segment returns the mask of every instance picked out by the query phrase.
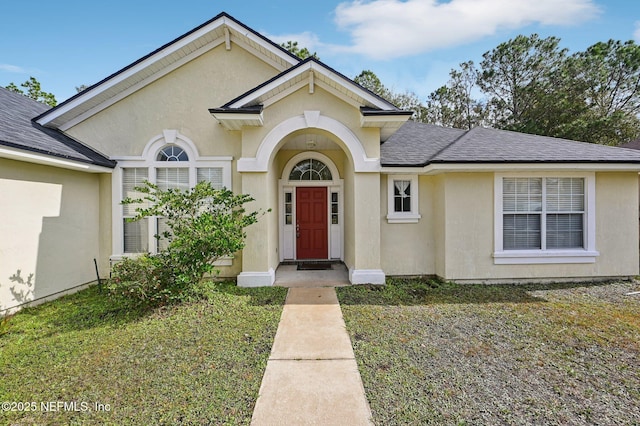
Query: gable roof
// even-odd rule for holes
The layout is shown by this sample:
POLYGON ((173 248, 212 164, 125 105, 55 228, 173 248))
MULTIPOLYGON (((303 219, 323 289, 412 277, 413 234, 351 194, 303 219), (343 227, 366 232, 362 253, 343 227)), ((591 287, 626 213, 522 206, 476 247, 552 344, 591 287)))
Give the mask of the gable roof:
POLYGON ((347 77, 313 57, 308 57, 296 65, 223 105, 220 109, 231 109, 262 104, 280 92, 285 88, 294 86, 301 82, 307 83, 309 78, 308 71, 314 72, 314 84, 324 85, 338 90, 348 97, 352 99, 354 104, 375 110, 392 111, 401 111, 394 105, 383 98, 359 85, 347 77))
POLYGON ((315 86, 322 88, 347 103, 360 110, 362 116, 361 123, 363 127, 379 127, 381 131, 381 137, 384 141, 399 128, 414 112, 402 110, 383 98, 356 83, 347 77, 313 57, 310 57, 230 101, 218 108, 210 108, 209 112, 226 128, 232 130, 239 130, 242 126, 249 125, 257 126, 262 125, 262 113, 263 109, 302 87, 308 86, 311 94, 315 90, 315 86))
POLYGON ((217 46, 225 44, 229 47, 231 42, 252 50, 265 61, 281 71, 298 63, 300 59, 288 51, 235 19, 223 12, 217 16, 159 48, 61 103, 52 109, 42 113, 34 119, 38 124, 48 127, 53 127, 65 130, 113 104, 217 46))
POLYGON ((402 127, 387 141, 381 145, 381 162, 383 166, 394 167, 422 167, 434 164, 467 164, 498 163, 526 164, 537 163, 627 163, 640 164, 640 152, 628 149, 562 139, 488 128, 477 127, 468 131, 457 129, 449 129, 433 125, 409 122, 402 127))
POLYGON ((47 111, 51 108, 26 96, 0 87, 0 145, 11 148, 68 160, 111 168, 115 167, 116 163, 63 133, 53 129, 47 129, 31 121, 32 117, 47 111))

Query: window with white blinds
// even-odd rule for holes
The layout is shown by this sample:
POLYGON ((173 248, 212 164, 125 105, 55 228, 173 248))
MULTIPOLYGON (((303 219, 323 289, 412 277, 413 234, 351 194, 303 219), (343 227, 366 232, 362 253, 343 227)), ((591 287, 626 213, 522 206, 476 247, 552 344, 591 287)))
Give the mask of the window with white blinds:
MULTIPOLYGON (((135 222, 131 222, 126 219, 136 216, 136 208, 144 207, 144 204, 137 203, 123 205, 123 227, 124 253, 139 253, 148 251, 148 224, 147 219, 142 219, 135 222)), ((149 175, 148 168, 122 168, 122 195, 123 199, 128 198, 136 199, 137 198, 142 198, 143 194, 135 190, 135 188, 143 185, 144 181, 148 180, 149 175)))
POLYGON ((189 179, 189 168, 156 168, 156 184, 160 190, 166 191, 169 189, 175 189, 186 190, 190 188, 189 179))
MULTIPOLYGON (((119 183, 114 182, 115 199, 136 198, 143 198, 144 194, 134 191, 135 187, 143 186, 145 180, 155 185, 161 190, 187 190, 195 186, 197 182, 208 181, 215 189, 231 188, 231 157, 200 157, 194 146, 189 146, 179 134, 176 139, 183 143, 161 143, 163 139, 154 140, 146 151, 146 156, 119 160, 119 166, 121 179, 119 183)), ((168 241, 163 235, 168 229, 165 218, 156 216, 132 222, 126 220, 136 216, 136 208, 145 206, 140 204, 120 205, 114 212, 117 218, 114 222, 114 254, 154 253, 167 247, 168 241)))
POLYGON ((545 177, 527 178, 505 177, 502 182, 503 244, 504 250, 567 249, 584 248, 585 208, 585 182, 584 178, 562 177, 545 177))
POLYGON ((217 189, 221 189, 224 187, 223 176, 223 169, 220 167, 208 167, 204 168, 197 168, 197 174, 196 178, 198 183, 204 181, 210 182, 213 188, 217 189))

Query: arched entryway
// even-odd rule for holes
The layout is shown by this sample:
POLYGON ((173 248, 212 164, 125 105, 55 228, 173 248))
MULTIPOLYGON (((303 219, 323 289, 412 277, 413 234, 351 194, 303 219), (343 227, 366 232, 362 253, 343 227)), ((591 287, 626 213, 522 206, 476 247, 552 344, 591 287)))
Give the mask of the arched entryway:
POLYGON ((300 153, 291 158, 284 167, 279 187, 280 215, 279 219, 280 261, 319 259, 343 260, 343 182, 335 165, 330 158, 319 152, 310 151, 300 153))

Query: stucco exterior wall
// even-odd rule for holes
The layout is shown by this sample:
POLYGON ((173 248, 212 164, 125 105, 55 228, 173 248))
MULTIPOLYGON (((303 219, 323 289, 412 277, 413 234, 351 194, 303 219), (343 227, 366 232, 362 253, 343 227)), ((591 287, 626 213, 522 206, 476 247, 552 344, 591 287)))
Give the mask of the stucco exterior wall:
MULTIPOLYGON (((305 111, 320 111, 321 115, 334 119, 346 126, 358 138, 368 157, 378 158, 380 154, 379 129, 373 128, 361 128, 361 114, 359 110, 317 86, 312 95, 308 91, 306 86, 263 109, 264 126, 260 127, 243 129, 242 136, 242 157, 255 157, 261 144, 267 135, 276 127, 292 117, 302 116, 305 111)), ((350 154, 346 146, 340 139, 333 137, 334 141, 346 152, 351 162, 350 154)))
POLYGON ((112 179, 112 174, 98 174, 99 184, 99 226, 98 231, 100 257, 97 259, 100 275, 103 279, 109 276, 111 266, 109 258, 112 252, 112 179))
POLYGON ((67 131, 71 135, 87 143, 107 156, 138 156, 151 138, 161 133, 163 129, 175 129, 192 140, 197 146, 201 156, 231 155, 237 158, 240 153, 240 132, 227 132, 210 114, 208 109, 218 107, 277 74, 277 70, 235 44, 229 52, 221 45, 136 92, 67 131))
POLYGON ((421 217, 418 223, 388 223, 386 216, 388 212, 388 204, 387 179, 392 178, 392 175, 383 175, 380 180, 380 213, 381 233, 381 264, 385 273, 391 275, 436 275, 436 236, 434 232, 434 226, 437 222, 436 209, 440 207, 436 201, 435 186, 436 178, 432 176, 419 176, 419 212, 421 217))
POLYGON ((344 168, 345 173, 344 178, 344 189, 345 193, 344 202, 344 262, 348 268, 354 268, 355 264, 356 245, 355 242, 355 224, 356 220, 355 211, 355 201, 353 196, 355 189, 354 176, 355 174, 353 164, 349 161, 345 161, 344 168))
POLYGON ((594 263, 570 264, 495 265, 492 255, 494 248, 493 173, 451 173, 443 176, 445 203, 445 257, 444 278, 463 281, 501 280, 514 279, 525 280, 529 279, 582 278, 588 279, 602 277, 633 276, 638 274, 638 245, 635 237, 638 233, 638 193, 636 173, 623 173, 604 172, 596 174, 596 249, 600 254, 594 263))
POLYGON ((433 225, 435 245, 435 256, 434 263, 436 276, 446 277, 446 208, 445 179, 443 175, 434 176, 433 207, 433 216, 434 220, 433 225))
POLYGON ((59 292, 96 280, 93 258, 100 259, 103 266, 105 255, 101 256, 101 249, 104 245, 101 225, 108 219, 101 215, 101 186, 108 179, 97 174, 84 173, 4 159, 0 159, 0 233, 3 237, 0 241, 0 311, 34 300, 47 297, 59 292))
POLYGON ((373 270, 380 269, 380 225, 379 218, 380 194, 379 190, 380 180, 380 175, 372 173, 355 173, 354 178, 354 190, 353 194, 354 206, 354 238, 355 252, 353 268, 360 270, 373 270))

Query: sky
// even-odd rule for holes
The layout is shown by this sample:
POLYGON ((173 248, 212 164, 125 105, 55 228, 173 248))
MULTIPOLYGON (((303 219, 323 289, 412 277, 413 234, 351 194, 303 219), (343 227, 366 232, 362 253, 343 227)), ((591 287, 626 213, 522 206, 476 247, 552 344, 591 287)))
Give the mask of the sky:
POLYGON ((95 2, 72 0, 3 0, 0 9, 0 87, 12 82, 18 85, 33 76, 40 82, 44 91, 54 93, 59 103, 74 95, 78 86, 92 85, 224 11, 249 27, 278 43, 291 40, 317 54, 324 63, 351 78, 366 70, 372 70, 387 87, 397 92, 413 92, 422 100, 449 80, 449 71, 470 60, 479 63, 484 53, 521 34, 559 37, 561 46, 571 53, 582 51, 599 41, 616 40, 640 42, 640 0, 362 0, 348 1, 260 0, 114 0, 95 2))

